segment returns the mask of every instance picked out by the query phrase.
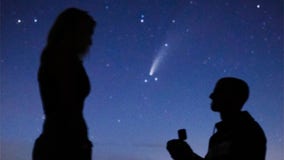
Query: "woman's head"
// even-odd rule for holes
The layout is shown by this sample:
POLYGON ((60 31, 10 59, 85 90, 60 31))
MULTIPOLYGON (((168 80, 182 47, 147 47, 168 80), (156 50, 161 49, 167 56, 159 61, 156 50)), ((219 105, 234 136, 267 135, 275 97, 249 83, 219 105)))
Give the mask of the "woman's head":
POLYGON ((92 42, 91 38, 96 24, 95 20, 85 11, 75 8, 69 8, 64 11, 58 16, 49 33, 48 38, 48 42, 47 47, 49 47, 61 50, 66 50, 70 53, 67 54, 74 54, 79 56, 83 55, 87 52, 89 47, 92 43, 92 42))

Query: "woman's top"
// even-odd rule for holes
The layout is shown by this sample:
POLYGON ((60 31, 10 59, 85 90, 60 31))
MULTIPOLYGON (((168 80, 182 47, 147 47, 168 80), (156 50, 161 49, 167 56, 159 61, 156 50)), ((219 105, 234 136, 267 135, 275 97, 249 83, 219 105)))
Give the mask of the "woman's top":
POLYGON ((54 56, 45 59, 41 63, 38 74, 39 87, 42 100, 45 117, 45 120, 42 135, 46 138, 52 140, 72 141, 72 143, 80 143, 85 142, 88 136, 87 133, 87 127, 85 121, 83 117, 83 113, 84 101, 90 91, 90 85, 88 77, 86 72, 83 66, 81 61, 77 58, 73 57, 63 58, 58 56, 54 56))

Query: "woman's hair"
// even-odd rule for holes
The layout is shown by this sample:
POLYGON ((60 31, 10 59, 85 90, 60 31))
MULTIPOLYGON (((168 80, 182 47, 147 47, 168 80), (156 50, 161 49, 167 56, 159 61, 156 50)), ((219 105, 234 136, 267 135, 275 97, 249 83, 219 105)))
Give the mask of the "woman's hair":
POLYGON ((85 11, 75 8, 69 8, 65 10, 57 17, 48 35, 47 42, 47 44, 43 52, 43 54, 51 54, 55 51, 57 50, 61 50, 65 48, 69 48, 71 52, 75 52, 73 53, 67 53, 70 54, 79 54, 80 50, 82 50, 82 46, 79 44, 83 43, 87 43, 83 39, 87 37, 85 36, 91 36, 96 25, 96 21, 85 11), (51 53, 48 51, 52 51, 51 53))

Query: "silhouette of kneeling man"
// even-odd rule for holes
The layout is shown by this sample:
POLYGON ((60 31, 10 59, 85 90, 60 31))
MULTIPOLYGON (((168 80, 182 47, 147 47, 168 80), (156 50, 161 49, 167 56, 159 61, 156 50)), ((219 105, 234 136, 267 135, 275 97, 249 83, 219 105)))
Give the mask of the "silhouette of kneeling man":
POLYGON ((242 108, 249 96, 249 88, 246 82, 240 79, 231 77, 226 77, 220 79, 217 83, 213 92, 209 95, 212 100, 211 107, 212 111, 220 113, 221 121, 216 123, 215 127, 217 131, 210 137, 208 151, 204 159, 203 158, 194 153, 190 147, 186 142, 179 139, 170 140, 167 144, 167 149, 174 160, 265 160, 266 150, 266 137, 261 127, 252 117, 247 111, 242 111, 242 108))
POLYGON ((90 91, 90 85, 88 77, 82 63, 82 59, 87 52, 92 42, 91 39, 96 23, 86 12, 75 8, 69 8, 60 14, 57 18, 49 33, 46 47, 44 49, 41 56, 41 61, 38 73, 39 88, 44 110, 45 118, 42 132, 35 142, 32 156, 33 160, 91 160, 92 144, 88 138, 87 127, 83 115, 84 101, 90 91))

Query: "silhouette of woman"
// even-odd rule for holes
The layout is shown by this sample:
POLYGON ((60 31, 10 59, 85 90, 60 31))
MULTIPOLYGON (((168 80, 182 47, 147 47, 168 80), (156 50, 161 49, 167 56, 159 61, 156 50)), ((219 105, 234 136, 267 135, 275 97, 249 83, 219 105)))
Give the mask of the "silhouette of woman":
POLYGON ((45 117, 42 134, 37 139, 34 145, 33 152, 33 160, 91 160, 91 156, 92 144, 88 138, 87 127, 83 115, 83 111, 84 101, 90 91, 90 86, 88 77, 82 64, 82 60, 92 42, 91 38, 96 24, 95 20, 86 12, 75 8, 68 8, 58 16, 49 33, 46 47, 44 49, 41 56, 41 63, 39 68, 38 77, 40 91, 45 117))

